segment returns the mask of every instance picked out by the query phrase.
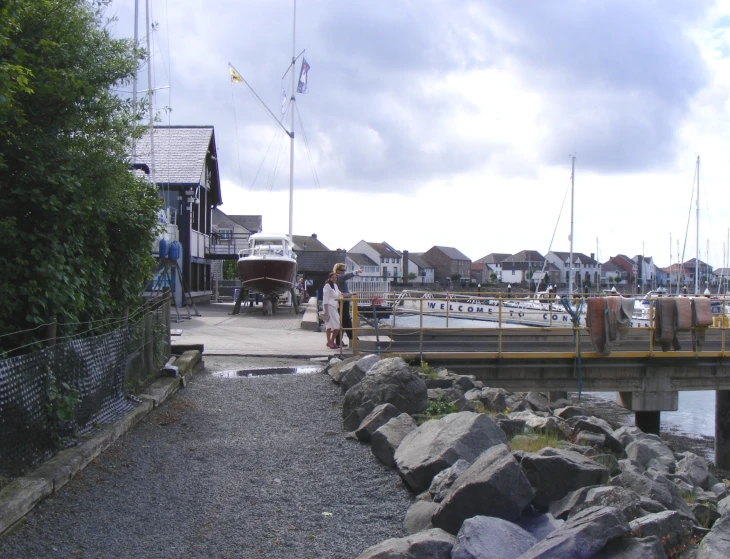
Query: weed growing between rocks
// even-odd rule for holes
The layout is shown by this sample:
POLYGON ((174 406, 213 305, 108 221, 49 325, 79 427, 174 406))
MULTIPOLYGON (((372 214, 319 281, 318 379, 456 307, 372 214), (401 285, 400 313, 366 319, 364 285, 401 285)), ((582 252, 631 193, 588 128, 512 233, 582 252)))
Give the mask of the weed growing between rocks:
POLYGON ((528 433, 517 435, 510 440, 510 446, 513 452, 518 450, 526 452, 536 452, 545 447, 560 448, 561 444, 561 439, 554 435, 549 434, 534 433, 528 433))

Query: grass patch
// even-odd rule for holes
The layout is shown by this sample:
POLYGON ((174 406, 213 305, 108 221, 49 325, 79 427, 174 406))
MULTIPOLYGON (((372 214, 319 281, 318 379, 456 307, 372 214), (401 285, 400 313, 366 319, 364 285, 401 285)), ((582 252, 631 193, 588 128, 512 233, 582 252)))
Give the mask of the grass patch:
POLYGON ((530 432, 521 435, 517 435, 510 440, 510 445, 513 452, 519 450, 527 452, 536 452, 546 447, 557 448, 561 447, 562 439, 555 435, 549 434, 543 434, 534 432, 530 432))
POLYGON ((428 408, 422 413, 427 416, 444 416, 449 414, 458 412, 457 406, 443 395, 442 395, 436 400, 430 402, 428 408))

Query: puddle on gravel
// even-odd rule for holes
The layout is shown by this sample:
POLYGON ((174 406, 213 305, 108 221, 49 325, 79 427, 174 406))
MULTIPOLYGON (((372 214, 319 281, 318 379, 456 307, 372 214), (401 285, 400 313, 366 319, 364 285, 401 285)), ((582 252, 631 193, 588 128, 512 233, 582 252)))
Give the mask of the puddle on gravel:
POLYGON ((322 368, 317 366, 300 366, 296 367, 274 367, 258 368, 236 369, 216 371, 211 375, 223 378, 227 378, 254 377, 271 375, 292 374, 298 375, 307 374, 311 374, 321 372, 322 368))

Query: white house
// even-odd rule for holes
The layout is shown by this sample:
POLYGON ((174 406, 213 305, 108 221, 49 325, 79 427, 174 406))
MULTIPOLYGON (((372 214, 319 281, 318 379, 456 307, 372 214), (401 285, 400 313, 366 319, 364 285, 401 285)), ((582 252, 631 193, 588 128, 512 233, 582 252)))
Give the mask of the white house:
POLYGON ((380 266, 365 254, 348 252, 345 263, 347 268, 347 272, 353 272, 356 270, 362 269, 363 271, 360 275, 363 277, 373 278, 381 276, 380 266))
MULTIPOLYGON (((573 252, 573 265, 574 285, 579 286, 590 285, 595 287, 600 285, 601 279, 601 265, 595 258, 594 253, 589 256, 579 252, 573 252)), ((570 252, 550 251, 544 258, 556 267, 559 271, 561 283, 568 283, 568 276, 570 272, 570 252)))
POLYGON ((361 240, 347 252, 364 254, 379 266, 380 276, 388 281, 397 280, 402 277, 402 254, 387 243, 374 243, 361 240))
POLYGON ((423 258, 423 253, 408 253, 408 263, 409 261, 408 270, 409 274, 414 272, 418 277, 415 279, 410 282, 416 284, 434 283, 434 268, 428 261, 423 258))

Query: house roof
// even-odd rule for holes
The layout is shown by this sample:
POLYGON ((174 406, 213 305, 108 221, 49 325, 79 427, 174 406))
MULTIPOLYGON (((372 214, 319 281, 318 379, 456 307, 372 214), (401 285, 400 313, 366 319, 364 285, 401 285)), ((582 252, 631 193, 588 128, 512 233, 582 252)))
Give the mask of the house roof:
MULTIPOLYGON (((579 262, 585 264, 598 265, 598 261, 596 259, 579 252, 573 252, 573 263, 579 262)), ((552 251, 553 255, 554 254, 564 262, 568 261, 570 257, 570 252, 552 251)))
MULTIPOLYGON (((155 173, 155 179, 158 184, 200 184, 205 161, 213 136, 214 126, 154 126, 155 173)), ((151 164, 151 146, 149 130, 148 129, 136 143, 136 163, 151 164)))
POLYGON ((442 253, 447 257, 452 260, 468 261, 471 262, 471 260, 457 249, 453 247, 437 246, 433 246, 430 250, 436 249, 442 253))
POLYGON ((347 257, 355 264, 362 267, 367 266, 371 267, 374 266, 378 266, 378 264, 371 259, 366 255, 361 253, 356 253, 348 252, 347 257))
POLYGON ((297 264, 298 272, 309 273, 322 273, 331 272, 335 264, 340 262, 344 262, 347 255, 346 251, 318 251, 314 250, 300 251, 296 250, 297 258, 297 264))
MULTIPOLYGON (((261 216, 229 216, 217 208, 213 208, 212 221, 213 226, 220 228, 232 228, 235 226, 241 227, 250 233, 252 232, 252 231, 241 222, 243 221, 235 218, 243 217, 258 217, 260 222, 261 216)), ((257 232, 257 230, 253 231, 253 232, 257 232)))
POLYGON ((318 240, 316 234, 313 234, 309 236, 293 235, 293 239, 295 246, 295 250, 308 251, 312 250, 319 251, 327 251, 331 250, 318 240))
POLYGON ((229 215, 228 218, 237 224, 245 228, 253 233, 262 232, 262 215, 229 215))
POLYGON ((396 250, 387 243, 386 242, 378 243, 369 242, 364 241, 375 250, 383 257, 398 257, 402 256, 400 252, 396 250))
POLYGON ((501 262, 512 255, 505 253, 491 253, 477 260, 476 262, 488 264, 497 264, 501 262))
POLYGON ((433 265, 428 262, 423 256, 424 253, 409 253, 409 260, 421 269, 433 269, 433 265))
POLYGON ((515 262, 515 263, 520 262, 530 263, 534 262, 536 263, 541 262, 545 259, 538 251, 530 250, 524 250, 510 256, 506 258, 502 261, 503 263, 510 262, 510 263, 515 262))

